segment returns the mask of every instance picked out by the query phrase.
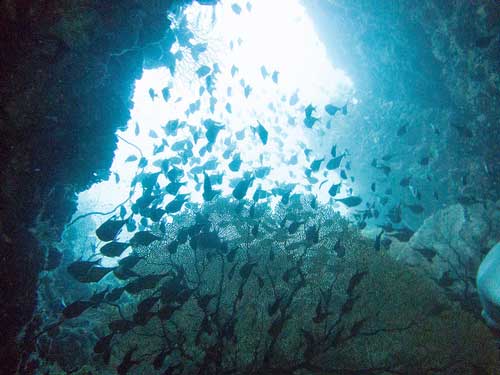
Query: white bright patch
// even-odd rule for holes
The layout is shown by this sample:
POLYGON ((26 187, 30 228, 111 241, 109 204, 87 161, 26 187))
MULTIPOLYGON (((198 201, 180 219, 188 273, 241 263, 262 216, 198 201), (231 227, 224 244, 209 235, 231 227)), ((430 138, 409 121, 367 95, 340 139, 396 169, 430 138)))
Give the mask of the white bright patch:
MULTIPOLYGON (((319 183, 314 185, 311 192, 318 195, 318 201, 327 202, 329 197, 327 192, 332 183, 340 181, 335 172, 323 170, 329 158, 329 151, 335 140, 325 128, 329 120, 338 121, 339 113, 333 119, 323 111, 328 102, 341 107, 347 102, 353 103, 353 83, 344 72, 332 66, 311 22, 299 0, 276 1, 264 0, 252 0, 250 12, 244 2, 237 2, 243 10, 239 16, 231 9, 232 1, 223 1, 215 6, 202 6, 195 2, 185 11, 189 27, 196 36, 192 43, 208 42, 208 50, 200 55, 198 62, 194 60, 187 48, 181 49, 183 60, 177 62, 176 74, 172 77, 167 68, 145 71, 142 78, 136 84, 133 109, 127 131, 118 134, 139 147, 150 162, 145 171, 159 171, 151 164, 156 160, 172 157, 176 154, 165 147, 165 152, 152 156, 153 144, 160 145, 164 137, 169 145, 186 138, 193 140, 188 127, 179 131, 177 137, 167 137, 162 128, 169 120, 178 119, 201 129, 203 134, 193 150, 195 158, 199 151, 207 143, 201 121, 209 118, 224 124, 225 128, 220 132, 212 151, 201 158, 199 165, 214 157, 220 163, 215 171, 209 171, 209 175, 224 173, 223 185, 213 187, 222 190, 225 195, 231 194, 230 179, 241 178, 244 171, 251 172, 261 166, 271 166, 271 173, 263 180, 257 179, 246 197, 250 199, 257 186, 269 191, 278 184, 297 183, 294 193, 305 192, 304 186, 310 185, 303 172, 314 159, 326 157, 321 170, 313 175, 320 181, 328 180, 319 191, 319 183), (216 75, 215 91, 211 94, 217 99, 214 114, 210 113, 210 96, 206 91, 200 96, 200 86, 205 86, 205 78, 198 78, 195 72, 202 64, 212 68, 215 62, 222 72, 216 75), (322 119, 310 129, 304 127, 304 107, 311 103, 316 107, 315 116, 322 119), (269 142, 264 146, 250 128, 261 122, 269 133, 269 142), (237 152, 243 161, 239 172, 233 174, 227 166, 237 152), (237 147, 227 161, 221 156, 227 148, 225 141, 237 147), (189 106, 200 99, 200 110, 194 113, 185 113, 189 106), (171 97, 167 103, 163 100, 161 90, 169 86, 171 97), (298 104, 290 106, 290 98, 295 92, 299 98, 298 104), (245 128, 244 140, 236 140, 235 133, 245 128), (252 89, 249 97, 245 99, 244 88, 248 84, 252 89), (269 76, 263 80, 260 66, 265 66, 269 76), (296 154, 299 162, 294 166, 288 162, 296 154), (153 129, 160 137, 155 139, 147 134, 153 129), (271 76, 275 71, 279 72, 277 85, 271 76), (307 147, 313 150, 309 158, 303 153, 307 147), (149 94, 151 87, 158 96, 152 100, 149 94), (136 122, 140 128, 140 134, 135 136, 134 131, 136 122), (231 71, 233 65, 239 69, 233 78, 231 71), (229 102, 232 114, 225 108, 229 102)), ((96 185, 79 196, 80 210, 109 210, 128 197, 131 180, 136 172, 137 162, 125 164, 125 160, 131 153, 139 157, 138 151, 120 139, 111 171, 119 174, 121 181, 117 185, 113 179, 96 185)), ((186 176, 187 186, 181 189, 180 193, 191 193, 191 201, 200 202, 202 189, 195 191, 196 184, 190 176, 186 176)), ((194 165, 189 164, 181 166, 187 173, 194 165)), ((181 48, 174 44, 174 52, 181 48)), ((348 188, 347 183, 339 196, 348 188)), ((166 178, 159 182, 166 185, 166 178)), ((203 182, 203 174, 197 176, 203 182)), ((173 198, 168 195, 166 202, 173 198)))

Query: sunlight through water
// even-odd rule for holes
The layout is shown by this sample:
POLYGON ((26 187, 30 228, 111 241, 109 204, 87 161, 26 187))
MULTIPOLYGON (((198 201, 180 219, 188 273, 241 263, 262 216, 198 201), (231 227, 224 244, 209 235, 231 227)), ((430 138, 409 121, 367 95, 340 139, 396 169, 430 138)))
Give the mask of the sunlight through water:
MULTIPOLYGON (((134 104, 127 130, 117 133, 120 137, 111 170, 112 178, 96 185, 79 195, 79 212, 110 210, 129 196, 130 184, 136 173, 138 161, 125 162, 131 154, 140 159, 139 151, 131 144, 137 146, 148 161, 147 172, 160 171, 161 161, 179 155, 170 149, 183 144, 175 143, 188 139, 193 146, 184 163, 177 165, 187 173, 182 180, 188 182, 179 192, 190 193, 190 202, 202 202, 203 168, 195 168, 204 165, 208 175, 222 178, 222 184, 213 187, 223 191, 222 195, 230 195, 235 183, 246 173, 262 172, 265 177, 255 179, 247 198, 259 187, 268 192, 279 186, 296 185, 292 193, 311 193, 317 195, 320 202, 329 202, 328 187, 341 180, 334 172, 321 169, 309 178, 304 173, 314 159, 328 158, 334 139, 330 130, 332 118, 323 111, 326 104, 342 106, 348 102, 354 104, 354 84, 343 71, 333 66, 303 7, 298 0, 281 1, 253 0, 250 5, 240 1, 241 13, 237 15, 231 6, 233 2, 223 1, 215 6, 204 6, 195 2, 184 11, 188 26, 193 33, 192 45, 207 46, 206 50, 198 55, 187 48, 175 43, 171 50, 179 57, 174 75, 166 68, 144 71, 142 78, 136 84, 133 99, 134 104), (202 122, 209 118, 223 126, 211 151, 207 149, 207 142, 202 122), (313 102, 320 121, 310 129, 304 126, 304 108, 313 102), (176 119, 183 125, 174 136, 165 134, 166 123, 176 119), (264 146, 255 130, 260 122, 269 132, 268 142, 264 146), (243 162, 237 173, 227 167, 237 153, 243 162), (166 89, 170 97, 167 102, 162 93, 166 89), (210 72, 202 76, 201 67, 210 72), (328 182, 311 184, 315 180, 328 182)), ((342 197, 351 186, 347 180, 342 186, 342 197)), ((178 14, 173 20, 174 29, 182 20, 178 14)), ((164 186, 168 183, 164 176, 160 176, 159 183, 164 186)), ((140 196, 141 191, 136 191, 132 200, 140 196)), ((168 196, 163 203, 167 203, 173 196, 168 196)))

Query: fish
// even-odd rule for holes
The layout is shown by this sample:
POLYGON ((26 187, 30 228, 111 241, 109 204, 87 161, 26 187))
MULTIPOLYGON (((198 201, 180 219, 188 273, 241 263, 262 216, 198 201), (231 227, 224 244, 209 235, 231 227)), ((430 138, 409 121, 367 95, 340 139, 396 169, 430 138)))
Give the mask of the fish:
POLYGON ((321 165, 324 160, 324 158, 320 159, 317 159, 313 161, 310 165, 310 167, 311 171, 315 172, 319 171, 321 165))
POLYGON ((162 94, 162 96, 165 102, 168 102, 171 97, 169 88, 168 87, 164 87, 166 88, 163 88, 161 92, 162 94))
POLYGON ((268 140, 268 132, 262 124, 258 121, 258 125, 255 127, 251 127, 254 133, 254 134, 258 134, 260 139, 264 145, 266 145, 268 140))
POLYGON ((404 187, 408 187, 410 183, 412 177, 410 176, 409 176, 402 178, 400 181, 400 186, 404 187))
POLYGON ((245 98, 248 98, 252 91, 252 87, 250 85, 246 85, 244 88, 244 92, 245 98))
POLYGON ((231 76, 234 77, 237 73, 239 70, 237 66, 233 65, 231 68, 231 76))
POLYGON ((194 45, 191 45, 191 54, 196 62, 197 61, 199 60, 199 55, 207 50, 208 46, 208 43, 198 43, 194 45))
POLYGON ((162 278, 168 275, 166 274, 152 274, 148 275, 139 277, 128 283, 125 287, 125 291, 131 294, 137 294, 145 290, 154 289, 162 278))
POLYGON ((158 96, 155 92, 153 88, 150 88, 148 91, 149 95, 152 101, 153 99, 154 101, 154 98, 158 96))
POLYGON ((333 170, 339 168, 343 159, 345 155, 345 153, 333 158, 327 163, 326 168, 329 170, 333 170))
POLYGON ((425 156, 421 158, 419 162, 420 165, 424 166, 428 165, 430 161, 430 157, 429 156, 425 156))
POLYGON ((311 104, 310 104, 305 108, 304 112, 305 111, 306 118, 309 117, 311 117, 312 113, 316 111, 316 107, 315 107, 311 104))
POLYGON ((376 184, 374 181, 371 185, 371 191, 374 192, 376 191, 376 184))
POLYGON ((327 104, 324 109, 325 109, 325 112, 334 117, 337 112, 342 110, 342 108, 331 104, 327 104))
POLYGON ((275 84, 279 84, 278 83, 279 72, 278 71, 274 71, 272 74, 272 79, 275 84))
POLYGON ((72 319, 77 317, 90 308, 99 305, 92 301, 82 300, 78 300, 68 305, 63 309, 62 314, 64 319, 72 319))
POLYGON ((202 196, 203 196, 204 201, 206 201, 206 202, 210 201, 221 193, 221 190, 214 190, 211 183, 210 178, 206 172, 204 172, 204 179, 203 188, 204 188, 202 196))
POLYGON ((333 185, 329 188, 328 192, 330 196, 334 197, 339 193, 342 183, 337 183, 339 184, 331 184, 333 185))
POLYGON ((422 205, 418 204, 405 204, 405 206, 411 210, 414 214, 420 214, 424 212, 424 208, 422 205))
POLYGON ((388 233, 388 235, 397 239, 402 242, 407 242, 410 240, 414 233, 414 231, 409 228, 405 227, 401 227, 403 228, 394 229, 394 231, 390 233, 388 233))
POLYGON ((290 106, 295 106, 298 102, 299 101, 298 92, 296 91, 290 96, 289 103, 290 106))
POLYGON ((225 126, 218 122, 209 119, 203 121, 202 125, 206 128, 206 132, 205 135, 207 139, 209 144, 214 144, 220 131, 225 128, 225 126))
POLYGON ((83 283, 91 283, 98 282, 102 279, 109 273, 115 269, 117 267, 108 267, 94 266, 90 268, 86 274, 76 279, 79 281, 83 283))
POLYGON ((337 146, 335 143, 331 148, 330 155, 333 157, 331 158, 335 158, 337 155, 337 146))
POLYGON ((148 246, 152 243, 156 241, 161 240, 161 237, 159 237, 153 234, 149 231, 140 231, 135 233, 133 237, 129 240, 130 245, 135 246, 148 246))
POLYGON ((305 223, 305 221, 293 221, 288 228, 288 233, 290 234, 294 234, 298 231, 299 227, 305 223))
POLYGON ((313 116, 309 116, 311 117, 306 117, 304 120, 304 125, 308 128, 312 128, 316 122, 320 120, 321 119, 313 116))
POLYGON ((165 192, 171 195, 176 195, 180 189, 182 187, 187 185, 187 181, 184 182, 180 182, 176 181, 174 182, 170 182, 165 188, 165 192))
POLYGON ((96 229, 96 235, 100 240, 105 242, 114 240, 121 230, 123 226, 127 223, 130 218, 122 220, 117 220, 112 217, 102 224, 96 229))
POLYGON ((266 79, 269 74, 267 71, 266 67, 263 64, 260 69, 262 77, 264 78, 262 79, 266 79))
POLYGON ((317 244, 319 241, 319 235, 320 227, 315 224, 313 224, 313 225, 306 229, 305 233, 306 241, 307 242, 310 244, 317 244))
POLYGON ((362 203, 362 198, 357 196, 351 196, 347 197, 338 199, 333 199, 337 202, 339 202, 343 204, 348 207, 353 207, 357 206, 362 203))
POLYGON ((107 257, 116 257, 121 256, 124 251, 131 245, 128 243, 114 241, 108 243, 101 247, 99 251, 103 255, 107 257))
POLYGON ((184 204, 187 200, 186 194, 181 194, 183 195, 178 195, 171 201, 165 206, 165 211, 170 214, 179 212, 182 208, 184 204))
POLYGON ((422 255, 428 262, 432 262, 433 258, 437 255, 437 252, 432 248, 425 247, 421 248, 413 248, 415 247, 411 248, 416 251, 422 255))
POLYGON ((204 77, 210 73, 211 72, 211 68, 205 65, 203 65, 197 69, 196 72, 197 76, 200 78, 204 77))
POLYGON ((398 128, 396 135, 399 137, 400 137, 406 134, 407 133, 407 129, 408 125, 406 124, 402 125, 398 128))
POLYGON ((240 157, 240 155, 239 153, 234 156, 232 161, 228 164, 229 168, 232 172, 236 172, 240 169, 242 161, 240 157))
POLYGON ((112 333, 104 336, 100 338, 99 339, 96 343, 93 348, 94 353, 98 354, 102 354, 106 352, 111 350, 111 342, 114 336, 114 335, 113 331, 112 333))
POLYGON ((239 200, 243 199, 246 196, 248 189, 255 178, 253 175, 252 177, 243 179, 237 184, 232 193, 233 197, 239 200))
POLYGON ((120 299, 120 298, 125 290, 125 287, 117 287, 119 288, 115 288, 109 292, 106 296, 105 300, 109 302, 114 302, 120 299))
POLYGON ((71 276, 77 280, 79 280, 79 278, 83 278, 88 272, 91 268, 99 264, 101 260, 102 259, 96 259, 98 260, 90 261, 91 260, 84 261, 80 260, 73 262, 67 267, 67 271, 71 276))
POLYGON ((240 7, 237 3, 233 3, 231 6, 232 11, 236 14, 238 15, 240 14, 242 10, 241 5, 240 7))

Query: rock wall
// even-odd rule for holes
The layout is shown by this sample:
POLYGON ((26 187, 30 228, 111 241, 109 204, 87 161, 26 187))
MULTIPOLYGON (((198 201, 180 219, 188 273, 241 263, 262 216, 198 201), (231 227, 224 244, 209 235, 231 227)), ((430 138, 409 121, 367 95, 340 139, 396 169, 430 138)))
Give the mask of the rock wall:
POLYGON ((423 224, 407 244, 395 241, 391 244, 390 253, 395 259, 424 271, 454 299, 458 300, 466 309, 473 312, 478 316, 481 310, 476 285, 476 275, 481 261, 494 244, 500 240, 500 202, 487 201, 470 205, 452 205, 441 210, 426 219, 423 224))
POLYGON ((174 39, 169 31, 168 10, 187 1, 96 1, 90 0, 54 1, 7 1, 0 2, 0 64, 2 71, 0 78, 0 153, 2 164, 0 171, 0 277, 3 285, 0 290, 2 339, 0 366, 5 374, 14 372, 19 353, 14 340, 20 329, 31 317, 35 303, 38 274, 44 266, 48 244, 59 239, 64 225, 74 212, 76 193, 107 177, 112 160, 116 142, 115 131, 127 124, 134 81, 141 76, 143 66, 171 65, 174 59, 168 51, 174 39))

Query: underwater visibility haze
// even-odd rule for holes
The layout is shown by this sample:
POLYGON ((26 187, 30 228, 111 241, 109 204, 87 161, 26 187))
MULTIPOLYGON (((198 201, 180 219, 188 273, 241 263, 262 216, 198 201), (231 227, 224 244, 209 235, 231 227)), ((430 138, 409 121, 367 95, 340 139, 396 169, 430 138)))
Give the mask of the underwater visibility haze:
MULTIPOLYGON (((45 266, 38 279, 36 310, 17 338, 20 356, 18 374, 305 374, 500 374, 500 131, 498 62, 500 58, 500 5, 492 1, 465 5, 466 1, 429 1, 416 4, 405 1, 249 0, 170 1, 168 11, 154 1, 119 8, 125 13, 134 8, 132 20, 164 32, 164 38, 120 53, 140 50, 145 55, 137 80, 122 89, 129 116, 114 125, 114 154, 107 167, 93 170, 92 183, 78 190, 77 205, 57 231, 41 218, 32 231, 45 252, 45 266), (474 6, 473 25, 464 25, 464 10, 474 6), (145 13, 161 18, 161 23, 149 23, 145 13)), ((94 15, 69 28, 77 34, 95 21, 94 15)), ((123 33, 134 28, 125 21, 123 33)), ((129 68, 121 62, 120 73, 129 68)))

